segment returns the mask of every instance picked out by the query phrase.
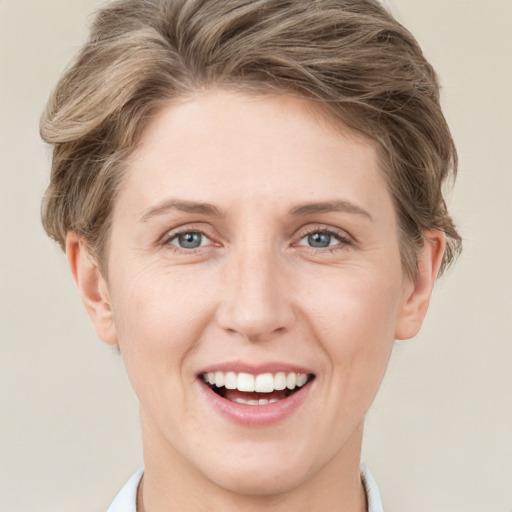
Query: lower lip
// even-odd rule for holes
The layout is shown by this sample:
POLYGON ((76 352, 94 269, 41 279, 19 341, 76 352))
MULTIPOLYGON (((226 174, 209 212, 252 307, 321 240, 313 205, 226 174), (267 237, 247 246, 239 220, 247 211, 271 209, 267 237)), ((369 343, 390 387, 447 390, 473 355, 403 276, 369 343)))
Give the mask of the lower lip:
POLYGON ((300 407, 308 396, 313 381, 309 382, 301 388, 288 397, 277 402, 260 405, 248 405, 230 401, 222 397, 216 393, 209 387, 199 380, 198 381, 199 387, 207 400, 216 411, 231 421, 246 426, 262 426, 274 424, 284 420, 300 407))

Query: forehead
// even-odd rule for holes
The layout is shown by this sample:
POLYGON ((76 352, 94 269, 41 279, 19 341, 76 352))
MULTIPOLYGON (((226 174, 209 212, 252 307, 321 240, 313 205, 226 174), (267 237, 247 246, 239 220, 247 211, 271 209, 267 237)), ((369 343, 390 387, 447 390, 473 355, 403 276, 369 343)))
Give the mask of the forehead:
POLYGON ((313 102, 285 95, 265 95, 251 96, 223 90, 212 90, 163 108, 147 126, 138 147, 129 159, 122 195, 138 196, 141 203, 155 203, 166 193, 186 199, 209 202, 222 202, 223 206, 249 200, 260 205, 282 201, 285 208, 293 200, 300 201, 335 200, 349 198, 371 208, 372 204, 390 198, 383 177, 379 169, 377 151, 374 144, 363 136, 332 120, 313 102))

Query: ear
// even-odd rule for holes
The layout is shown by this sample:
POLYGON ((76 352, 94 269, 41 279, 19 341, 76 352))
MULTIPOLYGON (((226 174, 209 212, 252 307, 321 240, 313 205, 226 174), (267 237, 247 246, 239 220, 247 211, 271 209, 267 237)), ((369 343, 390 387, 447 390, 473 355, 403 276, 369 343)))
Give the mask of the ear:
POLYGON ((443 232, 436 230, 430 230, 425 233, 423 247, 418 257, 418 265, 417 274, 414 280, 409 280, 405 287, 404 298, 397 323, 395 334, 395 339, 402 340, 412 338, 419 332, 429 306, 431 296, 434 286, 441 264, 445 248, 446 240, 443 232))
POLYGON ((85 242, 75 232, 68 232, 66 239, 66 254, 71 272, 86 309, 94 325, 98 337, 107 344, 116 345, 118 342, 107 284, 99 269, 96 261, 85 242))

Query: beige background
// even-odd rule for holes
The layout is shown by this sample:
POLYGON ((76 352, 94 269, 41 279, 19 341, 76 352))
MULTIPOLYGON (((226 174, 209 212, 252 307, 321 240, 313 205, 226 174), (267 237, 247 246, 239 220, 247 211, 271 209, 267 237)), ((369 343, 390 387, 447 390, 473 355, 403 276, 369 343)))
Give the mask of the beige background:
MULTIPOLYGON (((512 229, 512 130, 512 2, 508 0, 393 0, 392 11, 415 34, 444 81, 443 101, 461 156, 459 183, 449 200, 465 239, 465 252, 458 264, 438 285, 426 324, 417 339, 398 345, 381 393, 369 414, 363 458, 379 481, 387 512, 512 512, 512 229)), ((98 4, 97 0, 0 0, 0 273, 0 414, 0 512, 104 512, 115 492, 142 463, 136 401, 128 385, 119 357, 96 339, 76 293, 61 253, 44 235, 39 223, 39 202, 47 181, 49 157, 38 137, 38 119, 53 83, 86 35, 87 16, 98 4)))

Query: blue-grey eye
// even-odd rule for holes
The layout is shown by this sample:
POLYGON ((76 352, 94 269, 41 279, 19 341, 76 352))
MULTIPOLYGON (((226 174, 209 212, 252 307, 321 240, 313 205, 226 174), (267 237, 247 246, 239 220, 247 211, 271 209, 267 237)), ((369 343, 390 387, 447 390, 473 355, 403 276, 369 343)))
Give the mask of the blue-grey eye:
POLYGON ((298 245, 303 245, 319 249, 331 247, 340 244, 342 241, 341 237, 333 233, 326 231, 315 231, 303 237, 300 241, 298 245))
POLYGON ((178 234, 170 240, 170 243, 184 249, 194 249, 203 246, 206 242, 207 238, 202 233, 198 232, 183 232, 185 233, 178 234))
POLYGON ((327 233, 317 232, 311 234, 307 237, 309 245, 313 247, 319 248, 323 248, 331 246, 331 240, 333 237, 327 233))

